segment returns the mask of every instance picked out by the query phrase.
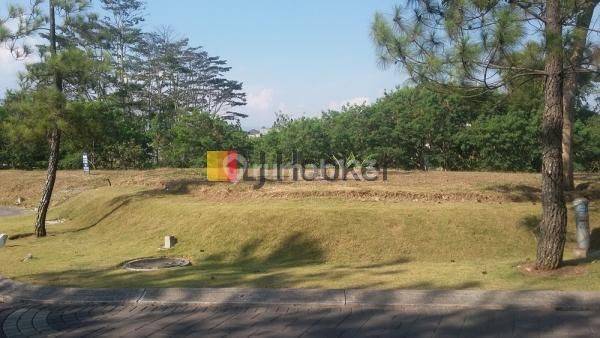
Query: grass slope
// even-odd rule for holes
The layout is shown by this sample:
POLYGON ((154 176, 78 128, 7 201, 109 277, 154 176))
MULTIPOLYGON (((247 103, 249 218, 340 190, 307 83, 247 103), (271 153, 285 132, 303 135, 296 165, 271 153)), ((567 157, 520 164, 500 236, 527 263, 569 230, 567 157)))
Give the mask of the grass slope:
MULTIPOLYGON (((303 183, 269 183, 263 190, 255 191, 249 185, 207 184, 196 172, 163 170, 144 172, 105 172, 85 178, 74 172, 61 172, 59 190, 64 199, 50 214, 50 219, 65 219, 65 223, 49 225, 50 237, 39 240, 25 235, 31 231, 32 217, 0 218, 0 232, 25 236, 9 242, 8 246, 0 251, 0 274, 33 283, 74 286, 105 287, 193 287, 216 286, 335 288, 447 288, 600 290, 599 265, 591 262, 578 264, 586 272, 581 276, 559 277, 523 276, 515 266, 535 257, 535 238, 532 232, 541 209, 536 196, 537 175, 480 173, 396 173, 387 183, 325 182, 303 183), (190 258, 194 264, 191 268, 149 273, 125 272, 118 267, 122 262, 139 257, 159 256, 164 254, 190 258), (163 235, 176 235, 180 242, 171 252, 158 251, 163 235), (63 188, 76 184, 79 189, 68 191, 63 188), (30 252, 35 259, 21 262, 30 252), (102 183, 108 177, 112 186, 102 183)), ((21 173, 17 182, 38 180, 39 173, 21 173)), ((592 226, 600 214, 597 208, 592 208, 592 226)), ((15 175, 20 172, 0 172, 0 178, 5 182, 3 175, 15 175)), ((1 185, 6 192, 19 183, 1 185)), ((568 256, 574 243, 570 231, 568 256)))

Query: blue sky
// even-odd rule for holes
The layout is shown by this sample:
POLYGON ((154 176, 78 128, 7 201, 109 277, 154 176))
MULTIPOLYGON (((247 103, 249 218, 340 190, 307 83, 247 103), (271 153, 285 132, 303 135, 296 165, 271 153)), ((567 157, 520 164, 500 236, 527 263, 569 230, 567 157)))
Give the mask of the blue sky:
MULTIPOLYGON (((272 125, 275 112, 280 110, 298 116, 306 115, 310 116, 319 115, 322 110, 338 107, 347 102, 373 101, 385 91, 403 83, 403 78, 399 72, 393 69, 383 70, 377 64, 375 51, 369 35, 369 26, 376 10, 390 12, 399 1, 383 0, 372 1, 358 0, 257 0, 253 1, 239 0, 148 0, 144 30, 152 30, 166 26, 171 28, 182 37, 188 37, 193 45, 202 45, 210 54, 220 56, 228 61, 231 67, 230 78, 243 82, 248 96, 248 106, 241 109, 251 116, 242 123, 246 129, 272 125)), ((16 72, 23 67, 3 52, 0 56, 0 92, 15 86, 16 72)))
POLYGON ((270 126, 276 111, 280 110, 297 115, 317 115, 323 110, 340 105, 347 101, 360 102, 366 100, 373 101, 383 93, 384 89, 390 89, 403 82, 399 72, 392 70, 382 70, 377 64, 375 51, 369 35, 369 28, 375 10, 391 11, 398 1, 332 0, 260 0, 250 1, 234 0, 218 1, 180 0, 176 1, 150 0, 147 8, 148 16, 145 26, 148 30, 167 25, 183 36, 188 36, 193 44, 202 45, 209 53, 223 57, 233 67, 230 77, 245 83, 249 104, 243 110, 251 116, 242 124, 246 127, 270 126))

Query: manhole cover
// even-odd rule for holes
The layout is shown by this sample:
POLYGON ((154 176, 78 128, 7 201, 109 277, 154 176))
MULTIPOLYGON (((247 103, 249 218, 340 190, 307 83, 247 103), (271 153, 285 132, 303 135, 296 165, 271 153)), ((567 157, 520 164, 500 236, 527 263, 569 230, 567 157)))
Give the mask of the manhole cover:
POLYGON ((172 258, 163 257, 159 258, 146 258, 133 260, 124 264, 124 268, 128 270, 135 271, 152 271, 157 270, 174 268, 187 266, 191 265, 190 261, 186 259, 180 258, 172 258))

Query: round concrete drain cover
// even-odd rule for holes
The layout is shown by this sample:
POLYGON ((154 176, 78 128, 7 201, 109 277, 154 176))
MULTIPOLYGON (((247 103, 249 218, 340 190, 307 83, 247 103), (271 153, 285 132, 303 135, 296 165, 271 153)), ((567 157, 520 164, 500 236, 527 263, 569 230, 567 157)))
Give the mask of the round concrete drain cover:
POLYGON ((190 261, 186 259, 180 258, 174 258, 162 257, 160 258, 145 258, 133 260, 124 264, 124 268, 128 270, 135 271, 151 271, 181 267, 183 267, 191 265, 190 261))

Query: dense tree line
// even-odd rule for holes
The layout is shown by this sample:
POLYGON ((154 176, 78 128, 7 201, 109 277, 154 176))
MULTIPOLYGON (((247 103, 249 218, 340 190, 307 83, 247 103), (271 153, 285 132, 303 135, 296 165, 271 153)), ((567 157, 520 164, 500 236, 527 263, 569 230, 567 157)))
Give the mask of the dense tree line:
POLYGON ((35 53, 40 55, 39 62, 30 64, 20 78, 19 89, 5 94, 0 115, 0 167, 41 168, 48 164, 47 139, 52 129, 60 131, 60 168, 77 168, 81 166, 81 152, 88 151, 93 168, 143 168, 147 167, 200 164, 185 151, 198 150, 198 140, 188 147, 181 144, 184 126, 194 124, 196 135, 206 133, 215 139, 206 145, 212 147, 230 147, 229 136, 240 139, 239 119, 246 116, 234 110, 246 102, 241 82, 226 78, 230 68, 225 60, 209 54, 200 47, 190 45, 189 41, 166 29, 150 32, 142 32, 144 2, 140 0, 82 0, 52 1, 34 0, 28 8, 10 4, 7 18, 0 18, 0 41, 19 59, 35 53), (27 44, 28 38, 37 34, 50 43, 37 45, 37 50, 27 44), (203 118, 210 123, 198 123, 203 118))
MULTIPOLYGON (((234 123, 214 114, 194 110, 179 114, 171 123, 169 127, 161 130, 160 141, 160 162, 155 162, 155 130, 148 128, 142 119, 128 117, 116 104, 98 101, 92 102, 79 101, 68 104, 68 111, 73 112, 68 126, 63 129, 64 139, 60 152, 60 169, 76 169, 82 167, 82 152, 90 153, 93 169, 140 169, 164 166, 171 167, 197 167, 205 165, 205 154, 207 150, 226 149, 237 149, 248 154, 250 147, 250 140, 238 123, 234 123)), ((18 111, 19 107, 11 104, 10 108, 0 107, 0 164, 1 168, 40 169, 47 165, 47 141, 44 131, 35 129, 18 115, 27 114, 18 111)))
MULTIPOLYGON (((318 164, 322 159, 334 164, 333 156, 347 158, 353 155, 360 159, 374 159, 378 164, 393 168, 414 169, 525 171, 538 171, 541 167, 540 132, 541 106, 527 97, 498 92, 469 98, 462 93, 437 93, 421 87, 406 87, 385 95, 372 105, 348 106, 339 111, 329 111, 317 118, 280 118, 269 133, 254 142, 253 158, 257 158, 259 152, 265 152, 269 161, 274 161, 277 153, 283 154, 286 161, 291 161, 291 151, 300 151, 307 162, 318 164)), ((599 117, 586 104, 577 107, 575 164, 578 170, 591 171, 600 171, 599 117)))
MULTIPOLYGON (((292 152, 299 151, 307 163, 318 164, 322 159, 333 165, 335 158, 355 156, 360 159, 374 159, 378 164, 394 168, 418 170, 464 170, 537 171, 541 169, 539 133, 542 106, 527 95, 522 96, 498 92, 469 98, 462 93, 438 93, 422 87, 405 87, 387 94, 372 105, 347 106, 338 111, 330 110, 318 117, 293 119, 284 114, 279 115, 270 132, 258 139, 250 139, 239 125, 214 114, 196 110, 179 114, 161 136, 161 162, 157 164, 154 159, 153 129, 145 129, 144 119, 124 113, 120 105, 114 102, 78 102, 71 107, 77 111, 72 122, 78 128, 67 128, 59 166, 72 169, 81 167, 81 154, 84 150, 93 154, 94 168, 149 168, 159 166, 182 167, 200 167, 205 165, 205 154, 207 150, 235 149, 257 162, 260 151, 265 153, 269 162, 274 162, 279 152, 286 161, 291 161, 292 152)), ((0 162, 7 168, 43 168, 46 164, 47 146, 43 135, 27 132, 28 127, 15 120, 16 110, 10 115, 5 107, 0 107, 0 162)), ((600 171, 600 116, 590 107, 582 103, 576 110, 574 160, 576 171, 600 171)))

